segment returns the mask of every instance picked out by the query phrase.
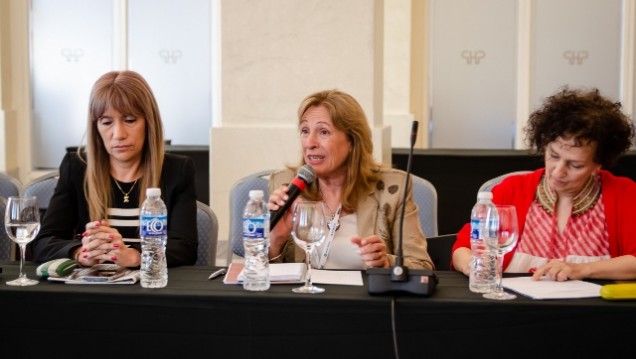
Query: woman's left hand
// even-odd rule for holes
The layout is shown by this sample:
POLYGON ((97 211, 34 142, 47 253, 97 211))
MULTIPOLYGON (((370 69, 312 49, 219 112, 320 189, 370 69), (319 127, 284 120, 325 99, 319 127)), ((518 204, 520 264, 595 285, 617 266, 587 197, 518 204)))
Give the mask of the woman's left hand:
POLYGON ((389 262, 385 243, 382 241, 378 235, 371 235, 371 236, 364 238, 357 236, 352 237, 351 241, 359 247, 359 252, 362 260, 367 268, 385 268, 389 267, 389 262))
POLYGON ((86 226, 86 231, 83 233, 82 246, 79 256, 84 258, 91 259, 93 264, 107 262, 112 262, 123 267, 136 267, 140 265, 140 255, 137 250, 126 246, 121 235, 118 230, 110 226, 106 220, 90 222, 86 226))

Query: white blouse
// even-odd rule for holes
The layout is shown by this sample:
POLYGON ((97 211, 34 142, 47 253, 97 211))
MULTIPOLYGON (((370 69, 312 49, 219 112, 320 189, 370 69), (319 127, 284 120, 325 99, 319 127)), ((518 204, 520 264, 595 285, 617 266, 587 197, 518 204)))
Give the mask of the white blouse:
MULTIPOLYGON (((365 269, 364 264, 361 258, 358 250, 358 246, 351 242, 351 237, 357 235, 357 216, 355 213, 340 217, 340 227, 335 233, 333 240, 330 245, 327 259, 322 269, 334 269, 361 270, 365 269)), ((328 235, 316 249, 316 256, 312 259, 312 268, 319 268, 319 262, 318 258, 321 258, 324 251, 327 247, 328 235)))

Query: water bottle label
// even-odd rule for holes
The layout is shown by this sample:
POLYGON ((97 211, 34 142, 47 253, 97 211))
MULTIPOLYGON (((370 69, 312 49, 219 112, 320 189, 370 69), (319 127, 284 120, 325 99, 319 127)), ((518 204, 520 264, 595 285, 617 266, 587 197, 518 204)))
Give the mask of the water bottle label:
POLYGON ((474 239, 479 239, 479 234, 480 220, 478 219, 471 219, 471 238, 474 239))
POLYGON ((243 238, 265 238, 265 218, 243 218, 243 238))
POLYGON ((142 236, 167 236, 167 218, 166 214, 161 216, 142 216, 140 226, 140 231, 142 236))

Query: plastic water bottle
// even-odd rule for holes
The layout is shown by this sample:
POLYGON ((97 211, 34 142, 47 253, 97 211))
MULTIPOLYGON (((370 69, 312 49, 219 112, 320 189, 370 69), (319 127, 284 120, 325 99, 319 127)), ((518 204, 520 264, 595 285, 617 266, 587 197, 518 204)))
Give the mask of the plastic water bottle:
POLYGON ((167 220, 168 218, 167 209, 161 197, 161 188, 148 188, 146 191, 146 199, 143 203, 140 213, 140 227, 141 245, 142 251, 141 255, 140 282, 141 286, 145 288, 161 288, 166 286, 168 282, 168 274, 165 250, 167 242, 167 220))
POLYGON ((244 289, 252 291, 263 291, 268 290, 270 286, 268 253, 269 251, 269 228, 270 216, 269 211, 263 199, 264 195, 263 190, 251 190, 243 214, 243 232, 244 254, 243 285, 244 289))
POLYGON ((492 201, 492 192, 478 192, 477 201, 471 212, 471 256, 469 280, 469 289, 474 292, 479 293, 487 293, 495 290, 496 284, 496 253, 486 245, 486 241, 493 239, 496 235, 498 220, 496 207, 492 201), (490 217, 491 221, 487 222, 489 212, 492 213, 490 217))

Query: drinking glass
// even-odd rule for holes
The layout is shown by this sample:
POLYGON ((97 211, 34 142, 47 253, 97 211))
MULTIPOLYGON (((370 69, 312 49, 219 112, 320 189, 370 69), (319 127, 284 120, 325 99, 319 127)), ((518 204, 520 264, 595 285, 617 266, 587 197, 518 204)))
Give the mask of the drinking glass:
POLYGON ((35 196, 10 196, 7 205, 5 212, 5 228, 8 235, 14 242, 18 244, 20 251, 20 273, 17 279, 5 282, 7 285, 18 286, 26 286, 38 284, 38 280, 29 279, 23 271, 25 256, 26 245, 33 240, 39 231, 40 225, 39 210, 35 196))
POLYGON ((293 288, 292 291, 298 293, 322 293, 325 289, 313 285, 311 279, 311 258, 316 245, 320 244, 325 237, 326 233, 327 221, 324 208, 322 202, 314 201, 300 201, 295 204, 293 214, 292 228, 291 232, 295 242, 298 246, 304 249, 306 254, 306 263, 307 267, 305 280, 305 284, 301 287, 293 288))
POLYGON ((502 285, 503 273, 503 261, 504 255, 513 249, 517 242, 519 233, 516 209, 513 205, 497 205, 498 225, 496 229, 496 240, 486 240, 487 245, 492 249, 496 251, 496 291, 483 294, 484 298, 499 300, 508 300, 517 298, 515 294, 505 292, 502 285))

